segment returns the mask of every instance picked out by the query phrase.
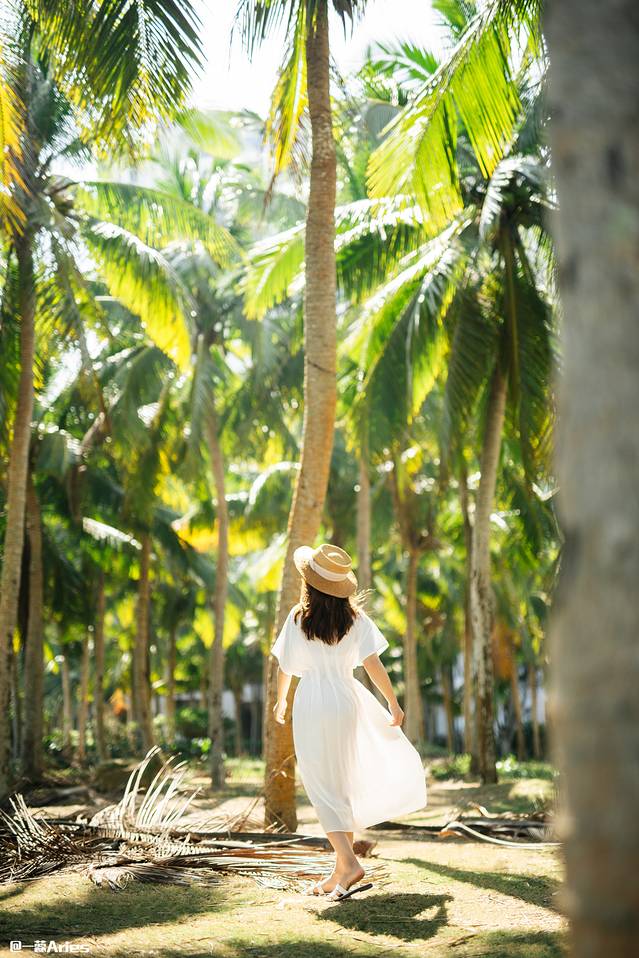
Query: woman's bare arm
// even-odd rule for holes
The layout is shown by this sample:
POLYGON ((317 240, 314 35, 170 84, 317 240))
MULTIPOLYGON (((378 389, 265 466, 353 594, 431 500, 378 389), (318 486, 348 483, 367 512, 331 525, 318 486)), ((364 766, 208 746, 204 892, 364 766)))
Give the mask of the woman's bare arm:
POLYGON ((388 674, 377 653, 373 653, 365 658, 361 663, 372 681, 382 694, 386 700, 392 717, 390 724, 394 726, 401 726, 405 714, 399 705, 391 684, 388 674))
POLYGON ((279 724, 284 724, 287 704, 287 698, 292 676, 282 671, 281 667, 278 667, 277 682, 277 700, 273 708, 276 720, 279 724))

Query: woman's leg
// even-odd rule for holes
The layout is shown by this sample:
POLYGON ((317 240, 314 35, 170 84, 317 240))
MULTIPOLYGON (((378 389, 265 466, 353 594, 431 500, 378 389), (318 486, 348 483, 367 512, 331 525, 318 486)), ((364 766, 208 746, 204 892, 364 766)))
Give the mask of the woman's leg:
POLYGON ((347 888, 363 877, 365 873, 353 850, 352 844, 353 832, 335 831, 326 833, 328 838, 336 853, 336 862, 334 871, 329 881, 322 884, 328 892, 338 883, 347 888))
POLYGON ((364 872, 352 851, 354 832, 328 832, 327 835, 336 853, 336 861, 331 875, 321 881, 322 888, 327 892, 331 892, 338 882, 344 884, 344 874, 350 872, 355 873, 355 880, 362 876, 364 872), (347 855, 350 848, 350 856, 347 855), (345 852, 347 857, 344 857, 345 852))

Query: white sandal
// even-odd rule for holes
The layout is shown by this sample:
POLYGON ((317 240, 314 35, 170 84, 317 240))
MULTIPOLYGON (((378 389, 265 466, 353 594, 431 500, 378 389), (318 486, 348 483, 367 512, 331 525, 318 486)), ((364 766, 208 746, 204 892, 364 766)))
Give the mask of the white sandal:
POLYGON ((350 889, 345 889, 341 884, 337 883, 333 890, 329 893, 327 893, 327 899, 334 901, 341 901, 352 896, 357 893, 367 890, 373 887, 373 883, 369 882, 350 889))
POLYGON ((314 896, 314 897, 325 896, 329 894, 323 887, 322 882, 328 879, 329 875, 324 878, 319 880, 313 884, 308 888, 308 893, 314 896))

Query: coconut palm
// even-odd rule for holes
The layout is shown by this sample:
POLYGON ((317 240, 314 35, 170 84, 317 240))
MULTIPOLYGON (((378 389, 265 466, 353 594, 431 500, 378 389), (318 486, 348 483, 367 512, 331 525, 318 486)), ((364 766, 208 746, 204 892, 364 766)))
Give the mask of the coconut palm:
POLYGON ((368 169, 371 195, 379 198, 404 194, 414 196, 424 211, 432 232, 439 232, 464 208, 463 176, 456 148, 458 125, 462 125, 479 169, 484 177, 490 177, 509 149, 520 122, 523 103, 517 77, 522 65, 541 56, 541 0, 435 0, 433 5, 440 13, 450 38, 450 50, 440 63, 422 59, 422 77, 415 68, 415 57, 405 56, 398 61, 394 50, 388 58, 412 85, 410 100, 385 128, 383 140, 371 156, 368 169))
MULTIPOLYGON (((281 627, 290 607, 298 598, 299 580, 292 561, 293 551, 303 543, 313 542, 318 532, 328 479, 336 404, 336 293, 334 235, 334 215, 336 184, 336 157, 330 96, 329 8, 334 8, 342 18, 353 18, 364 7, 364 0, 241 0, 238 10, 242 35, 250 53, 282 21, 287 25, 287 54, 275 91, 268 129, 275 144, 276 173, 295 158, 300 142, 300 122, 307 107, 310 120, 311 140, 310 180, 305 235, 305 287, 304 320, 305 352, 304 420, 300 467, 288 527, 288 549, 280 593, 276 629, 281 627)), ((278 725, 270 714, 276 695, 276 663, 270 662, 266 681, 269 722, 266 732, 266 822, 284 822, 290 830, 296 828, 294 762, 290 713, 284 726, 278 725)))
MULTIPOLYGON (((67 4, 14 4, 7 13, 0 42, 3 53, 2 100, 10 109, 2 115, 3 176, 8 177, 9 215, 2 220, 9 229, 10 258, 16 261, 17 312, 20 318, 20 371, 8 473, 7 523, 0 588, 0 723, 0 796, 6 794, 9 783, 8 694, 7 653, 15 627, 20 578, 31 416, 33 404, 33 367, 35 352, 36 238, 64 212, 66 198, 56 185, 49 166, 54 154, 41 112, 41 69, 34 58, 47 62, 51 77, 65 93, 54 105, 77 104, 69 112, 75 119, 79 133, 65 151, 69 156, 80 153, 90 134, 106 146, 126 140, 153 117, 168 114, 180 104, 189 87, 189 69, 200 57, 197 22, 190 5, 163 0, 150 15, 143 0, 138 0, 123 10, 120 3, 78 3, 70 12, 67 4), (14 57, 9 70, 4 67, 8 48, 14 57), (83 108, 88 99, 97 104, 93 112, 83 108)), ((52 113, 59 122, 64 111, 60 109, 52 113)))

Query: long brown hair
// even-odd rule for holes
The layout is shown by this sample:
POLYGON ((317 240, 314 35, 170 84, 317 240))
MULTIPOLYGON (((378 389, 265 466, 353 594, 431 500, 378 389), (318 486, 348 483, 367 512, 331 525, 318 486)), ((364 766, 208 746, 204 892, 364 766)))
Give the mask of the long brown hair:
POLYGON ((356 596, 342 598, 323 593, 304 580, 300 600, 293 616, 296 622, 300 619, 301 628, 309 640, 318 639, 330 645, 337 644, 352 626, 359 609, 359 602, 356 596))

